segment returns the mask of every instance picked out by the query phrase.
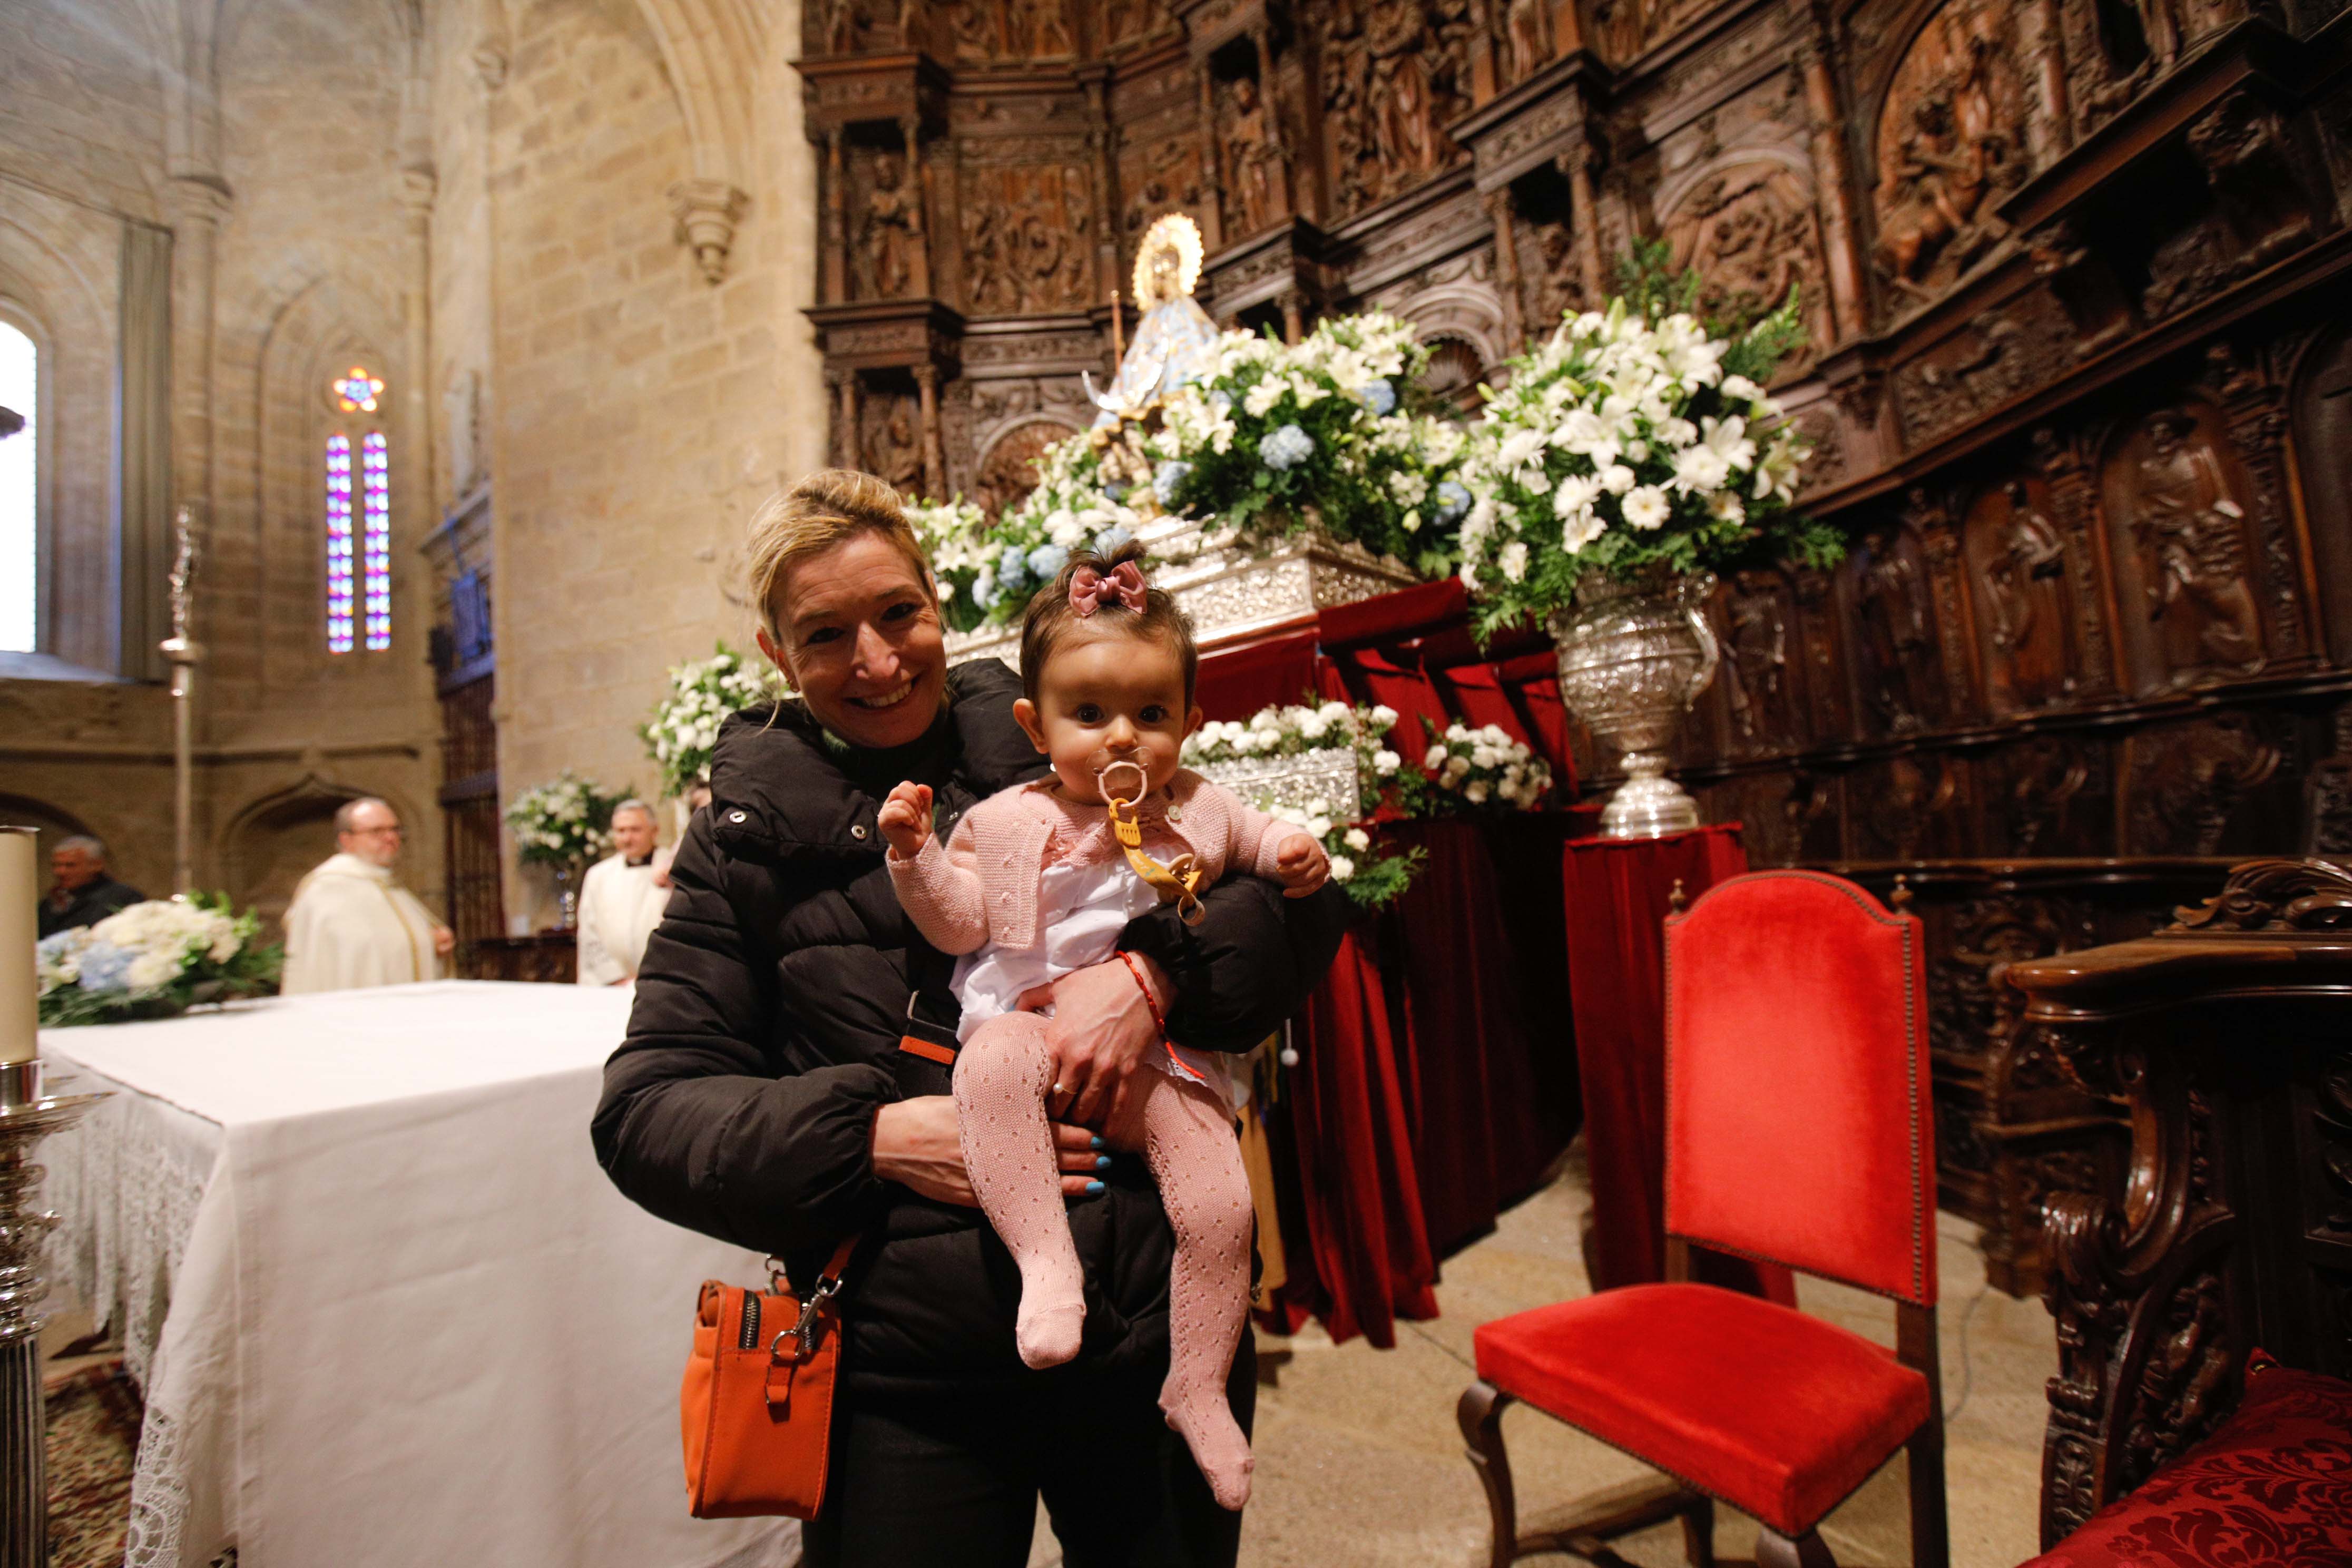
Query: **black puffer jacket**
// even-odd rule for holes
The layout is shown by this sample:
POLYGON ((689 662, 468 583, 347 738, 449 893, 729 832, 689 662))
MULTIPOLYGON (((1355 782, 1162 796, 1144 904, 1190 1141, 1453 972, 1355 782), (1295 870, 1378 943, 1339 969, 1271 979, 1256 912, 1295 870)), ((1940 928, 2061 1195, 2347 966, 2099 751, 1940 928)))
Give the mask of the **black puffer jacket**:
MULTIPOLYGON (((1044 764, 1011 715, 1018 679, 991 661, 952 670, 943 724, 905 754, 842 753, 797 702, 730 719, 718 740, 711 806, 697 816, 674 859, 672 900, 642 963, 627 1038, 610 1060, 592 1132, 600 1162, 623 1192, 658 1216, 736 1244, 784 1256, 803 1285, 843 1235, 866 1232, 845 1299, 845 1375, 854 1388, 932 1387, 1023 1375, 1013 1332, 1019 1281, 1009 1255, 976 1210, 932 1203, 872 1174, 868 1145, 875 1110, 901 1095, 901 1068, 920 1062, 897 1049, 908 1013, 910 928, 887 873, 875 815, 900 767, 936 789, 942 832, 982 797, 1040 775, 1044 764)), ((1189 931, 1168 910, 1131 924, 1123 944, 1160 963, 1178 987, 1169 1030, 1188 1046, 1246 1050, 1297 1009, 1331 960, 1347 911, 1339 892, 1287 901, 1271 883, 1243 875, 1211 890, 1206 921, 1189 931)), ((1166 1293, 1171 1243, 1156 1190, 1137 1162, 1118 1161, 1103 1195, 1070 1205, 1074 1235, 1087 1272, 1089 1310, 1082 1362, 1107 1368, 1164 1364, 1166 1293)), ((902 1092, 942 1092, 940 1079, 902 1092)))

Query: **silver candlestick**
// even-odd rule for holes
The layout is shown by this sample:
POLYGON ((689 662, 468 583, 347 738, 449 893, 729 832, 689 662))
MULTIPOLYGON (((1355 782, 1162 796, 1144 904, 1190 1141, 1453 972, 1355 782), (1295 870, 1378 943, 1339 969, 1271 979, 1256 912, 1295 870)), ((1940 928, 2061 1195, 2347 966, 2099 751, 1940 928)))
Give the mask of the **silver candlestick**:
POLYGON ((172 669, 170 692, 174 718, 174 892, 184 896, 194 891, 193 775, 194 699, 197 667, 204 658, 204 649, 191 637, 194 587, 200 554, 197 534, 189 507, 182 506, 175 516, 176 553, 169 579, 173 634, 159 645, 172 669))
POLYGON ((40 1269, 42 1243, 59 1217, 52 1212, 35 1212, 32 1201, 46 1172, 29 1157, 40 1139, 74 1124, 103 1094, 43 1096, 39 1060, 0 1064, 0 1568, 48 1568, 45 1407, 38 1344, 47 1319, 37 1310, 48 1289, 40 1269))

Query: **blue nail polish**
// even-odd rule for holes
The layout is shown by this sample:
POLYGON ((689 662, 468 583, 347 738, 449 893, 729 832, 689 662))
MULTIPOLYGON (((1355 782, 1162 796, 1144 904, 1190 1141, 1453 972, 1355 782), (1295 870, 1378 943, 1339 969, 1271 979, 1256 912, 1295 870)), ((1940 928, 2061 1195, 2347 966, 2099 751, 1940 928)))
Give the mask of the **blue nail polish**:
POLYGON ((1099 1135, 1090 1138, 1090 1147, 1098 1151, 1105 1147, 1103 1139, 1099 1135))
POLYGON ((1095 1163, 1097 1169, 1108 1169, 1112 1163, 1111 1158, 1106 1154, 1097 1156, 1095 1163))
POLYGON ((1105 1184, 1098 1180, 1091 1180, 1087 1184, 1084 1195, 1092 1196, 1100 1194, 1105 1189, 1105 1184))

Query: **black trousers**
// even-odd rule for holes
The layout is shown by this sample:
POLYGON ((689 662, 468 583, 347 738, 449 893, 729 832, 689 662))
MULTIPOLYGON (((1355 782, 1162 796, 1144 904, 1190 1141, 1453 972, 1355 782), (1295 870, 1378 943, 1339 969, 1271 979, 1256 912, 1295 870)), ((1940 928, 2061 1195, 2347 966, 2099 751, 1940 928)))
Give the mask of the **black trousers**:
MULTIPOLYGON (((1041 1495, 1068 1568, 1232 1568, 1237 1558, 1241 1516, 1218 1507, 1182 1439, 1167 1426, 1157 1404, 1158 1384, 1067 1371, 1041 1373, 1012 1393, 838 1397, 826 1506, 803 1534, 804 1568, 1024 1568, 1041 1495)), ((1244 1332, 1227 1389, 1244 1431, 1252 1427, 1255 1389, 1254 1344, 1244 1332)))

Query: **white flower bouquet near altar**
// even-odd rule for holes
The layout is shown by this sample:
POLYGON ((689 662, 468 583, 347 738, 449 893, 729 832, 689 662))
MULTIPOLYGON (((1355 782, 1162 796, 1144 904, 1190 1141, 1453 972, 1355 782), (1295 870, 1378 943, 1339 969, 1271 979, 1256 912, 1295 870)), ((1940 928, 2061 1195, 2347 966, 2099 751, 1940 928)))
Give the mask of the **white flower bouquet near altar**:
POLYGON ((1379 909, 1403 892, 1423 856, 1422 851, 1397 852, 1384 841, 1374 821, 1399 779, 1403 760, 1384 743, 1399 715, 1382 704, 1368 707, 1331 702, 1267 707, 1245 721, 1210 721, 1185 742, 1182 761, 1249 797, 1276 818, 1304 827, 1321 843, 1331 858, 1332 878, 1360 906, 1379 909), (1311 764, 1337 752, 1342 755, 1338 771, 1317 769, 1314 783, 1332 793, 1300 795, 1268 778, 1268 765, 1287 758, 1311 764))
POLYGON ((608 792, 568 769, 556 779, 521 793, 509 805, 504 817, 515 838, 520 857, 526 864, 543 864, 563 872, 611 853, 610 825, 614 808, 626 795, 608 792))
POLYGON ((1232 332, 1221 339, 1213 374, 1170 393, 1161 403, 1160 426, 1146 441, 1156 460, 1152 487, 1160 506, 1234 528, 1244 540, 1265 545, 1310 525, 1439 577, 1454 569, 1454 535, 1473 498, 1454 472, 1465 444, 1461 427, 1429 407, 1417 384, 1430 357, 1407 321, 1379 312, 1327 318, 1295 347, 1271 337, 1232 332))
POLYGON ((1654 292, 1645 310, 1615 300, 1607 312, 1569 316, 1545 343, 1511 363, 1511 376, 1471 430, 1462 474, 1475 500, 1460 531, 1461 578, 1478 598, 1481 633, 1529 617, 1540 620, 1572 602, 1579 584, 1595 573, 1626 582, 1790 559, 1826 566, 1843 556, 1843 535, 1794 511, 1791 504, 1806 445, 1763 387, 1774 365, 1803 334, 1793 300, 1739 333, 1719 336, 1654 292))
POLYGON ((1103 428, 1080 432, 1039 454, 1039 485, 990 525, 977 508, 965 504, 953 520, 957 534, 933 557, 948 625, 961 630, 1016 621, 1034 592, 1049 584, 1078 548, 1106 554, 1129 541, 1147 516, 1128 502, 1150 479, 1140 428, 1129 425, 1122 435, 1103 428))
POLYGON ((1412 777, 1407 785, 1408 810, 1418 816, 1466 807, 1483 807, 1532 810, 1540 808, 1552 790, 1553 779, 1548 763, 1498 726, 1489 725, 1475 730, 1456 721, 1440 732, 1426 716, 1422 720, 1431 743, 1421 760, 1421 773, 1412 777))
POLYGON ((728 715, 785 695, 786 686, 770 665, 738 654, 720 641, 710 658, 680 665, 670 669, 670 689, 638 731, 650 757, 661 770, 665 795, 681 796, 695 781, 708 778, 719 728, 728 715))
POLYGON ((44 1025, 70 1026, 173 1016, 198 1004, 273 994, 284 964, 280 948, 257 942, 260 921, 255 911, 234 912, 225 894, 200 895, 133 904, 90 926, 74 928, 41 940, 36 949, 39 1019, 44 1025))

